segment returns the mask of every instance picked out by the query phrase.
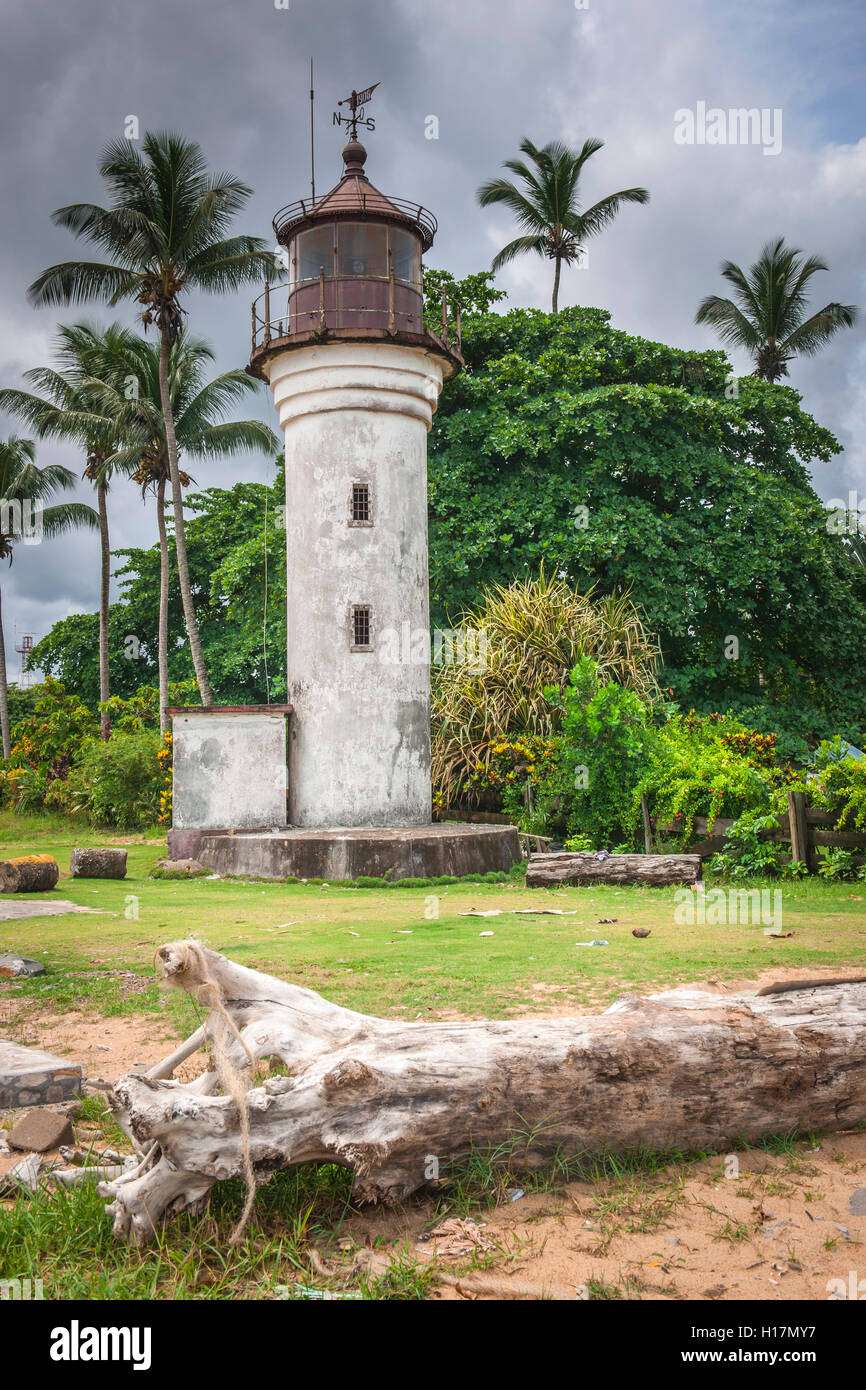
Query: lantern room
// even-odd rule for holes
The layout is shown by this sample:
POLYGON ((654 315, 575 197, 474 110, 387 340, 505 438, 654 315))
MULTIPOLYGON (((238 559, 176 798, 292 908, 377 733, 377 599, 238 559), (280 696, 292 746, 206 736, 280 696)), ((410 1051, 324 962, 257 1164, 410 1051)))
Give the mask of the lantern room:
POLYGON ((461 365, 459 311, 451 311, 443 299, 441 332, 432 334, 425 325, 421 257, 432 245, 437 223, 432 214, 418 204, 380 193, 365 174, 366 150, 357 139, 351 139, 342 152, 344 171, 339 183, 323 197, 298 200, 277 212, 273 221, 276 238, 287 254, 288 276, 286 284, 266 287, 253 306, 253 343, 251 370, 262 376, 262 361, 278 343, 281 348, 315 338, 388 339, 428 345, 449 358, 446 376, 454 375, 461 365))

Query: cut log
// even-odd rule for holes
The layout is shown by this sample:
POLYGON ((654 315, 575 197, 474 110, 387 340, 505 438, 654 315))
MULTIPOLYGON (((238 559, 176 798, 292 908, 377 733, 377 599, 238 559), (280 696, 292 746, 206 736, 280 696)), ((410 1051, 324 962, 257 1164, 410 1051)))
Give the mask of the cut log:
POLYGON ((120 848, 88 848, 73 848, 70 861, 70 870, 73 878, 124 879, 127 871, 127 850, 120 848))
POLYGON ((602 859, 591 851, 536 854, 530 856, 526 877, 526 887, 544 887, 560 885, 608 884, 630 884, 650 886, 663 886, 677 884, 691 884, 701 879, 701 857, 694 854, 655 855, 651 854, 611 854, 602 859))
POLYGON ((59 878, 59 867, 56 860, 50 855, 32 855, 0 861, 0 892, 30 892, 47 891, 54 888, 59 878))
MULTIPOLYGON (((866 983, 843 983, 764 996, 720 996, 686 988, 646 998, 625 996, 599 1017, 481 1022, 400 1022, 368 1016, 334 1005, 309 990, 241 966, 191 941, 162 946, 155 959, 166 981, 213 1005, 206 1028, 238 1070, 261 1058, 281 1062, 289 1072, 257 1083, 243 1096, 253 1179, 262 1183, 282 1168, 305 1162, 339 1163, 355 1171, 355 1200, 397 1204, 473 1146, 507 1148, 512 1166, 537 1166, 553 1155, 639 1148, 717 1149, 739 1138, 753 1141, 770 1132, 850 1128, 866 1120, 866 983)), ((215 1181, 248 1174, 238 1095, 220 1093, 216 1072, 188 1085, 131 1073, 116 1083, 111 1104, 119 1121, 149 1155, 141 1168, 99 1188, 110 1204, 119 1237, 148 1240, 167 1213, 186 1208, 199 1211, 215 1181)))

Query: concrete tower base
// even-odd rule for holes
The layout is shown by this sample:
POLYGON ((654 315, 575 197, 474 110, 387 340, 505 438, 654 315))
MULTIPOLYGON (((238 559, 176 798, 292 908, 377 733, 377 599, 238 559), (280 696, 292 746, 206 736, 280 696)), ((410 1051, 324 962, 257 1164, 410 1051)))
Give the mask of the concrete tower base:
POLYGON ((418 827, 346 828, 261 831, 232 833, 200 832, 197 844, 170 845, 171 854, 182 850, 218 873, 271 879, 318 878, 334 881, 369 876, 395 880, 506 871, 521 857, 518 833, 515 827, 496 825, 443 823, 418 827))

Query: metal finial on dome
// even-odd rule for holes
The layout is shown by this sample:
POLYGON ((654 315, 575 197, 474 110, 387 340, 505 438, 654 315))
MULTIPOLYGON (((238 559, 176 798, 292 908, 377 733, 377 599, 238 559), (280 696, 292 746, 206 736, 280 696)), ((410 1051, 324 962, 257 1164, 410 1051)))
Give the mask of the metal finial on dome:
POLYGON ((352 138, 342 150, 342 157, 345 165, 344 176, 348 175, 366 177, 364 173, 364 167, 367 157, 367 149, 357 140, 352 138))

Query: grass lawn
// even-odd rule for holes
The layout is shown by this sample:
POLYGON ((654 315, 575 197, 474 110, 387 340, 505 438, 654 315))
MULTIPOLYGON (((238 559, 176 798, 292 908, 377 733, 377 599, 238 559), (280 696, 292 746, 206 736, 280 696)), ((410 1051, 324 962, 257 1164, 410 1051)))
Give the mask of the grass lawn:
POLYGON ((155 985, 122 999, 113 987, 111 971, 151 972, 153 951, 164 942, 192 934, 236 960, 318 990, 339 1004, 385 1016, 454 1015, 501 1017, 553 1008, 601 1009, 625 990, 643 991, 707 979, 746 979, 769 967, 866 965, 866 885, 816 881, 771 885, 781 893, 783 929, 795 934, 784 940, 769 939, 761 922, 732 925, 680 925, 675 919, 675 889, 616 888, 528 890, 520 882, 367 889, 237 880, 152 880, 147 874, 165 850, 164 841, 141 836, 109 837, 54 824, 24 823, 14 839, 11 818, 0 823, 0 855, 52 852, 66 871, 72 846, 83 843, 125 843, 130 857, 124 882, 62 879, 52 895, 100 910, 100 914, 36 918, 0 924, 0 946, 44 959, 49 973, 41 980, 11 986, 15 991, 51 995, 59 1008, 74 1002, 106 1012, 162 1007, 155 985), (557 907, 576 916, 465 917, 470 909, 557 907), (651 937, 641 940, 631 935, 633 926, 651 927, 651 937), (607 947, 577 947, 576 942, 606 939, 607 947))
MULTIPOLYGON (((0 857, 36 852, 55 854, 64 872, 75 844, 125 844, 130 868, 124 882, 61 879, 54 893, 29 897, 66 898, 100 913, 0 922, 0 950, 14 950, 43 960, 49 973, 37 980, 0 982, 8 1022, 37 1005, 78 1018, 139 1014, 159 1039, 186 1036, 199 1021, 187 996, 158 990, 152 975, 152 953, 162 943, 192 934, 234 959, 316 989, 337 1003, 389 1017, 515 1016, 519 1014, 602 1009, 624 990, 647 992, 684 982, 747 979, 772 968, 866 966, 866 885, 808 882, 762 885, 781 891, 784 940, 771 940, 760 922, 720 926, 677 924, 673 889, 528 889, 519 881, 376 889, 234 880, 153 880, 147 875, 166 847, 155 835, 108 836, 71 827, 61 820, 0 817, 0 857), (466 917, 467 911, 545 906, 576 915, 466 917), (647 940, 631 936, 635 926, 652 928, 647 940), (606 939, 608 946, 576 946, 594 938, 606 939)), ((19 1200, 0 1212, 0 1277, 44 1277, 47 1297, 142 1298, 305 1297, 305 1288, 324 1285, 310 1270, 308 1250, 347 1236, 361 1242, 360 1215, 352 1207, 350 1174, 331 1166, 281 1173, 258 1194, 255 1220, 236 1251, 228 1252, 225 1239, 242 1201, 240 1183, 219 1184, 205 1216, 173 1220, 153 1248, 139 1252, 114 1244, 102 1201, 91 1187, 19 1200)), ((705 1155, 640 1155, 631 1159, 584 1159, 519 1182, 525 1187, 556 1187, 576 1179, 595 1184, 592 1201, 610 1205, 658 1181, 659 1170, 672 1193, 691 1164, 716 1164, 705 1181, 718 1183, 718 1161, 705 1155)), ((438 1193, 417 1199, 414 1227, 502 1200, 505 1178, 487 1156, 474 1155, 438 1193)), ((378 1240, 392 1261, 386 1274, 359 1286, 362 1298, 424 1298, 436 1278, 385 1225, 378 1240)), ((88 1098, 86 1119, 98 1127, 91 1140, 115 1142, 117 1136, 101 1115, 102 1101, 88 1098)))

